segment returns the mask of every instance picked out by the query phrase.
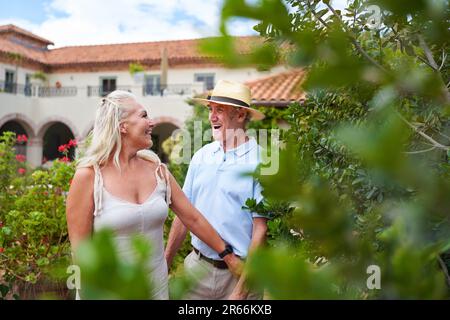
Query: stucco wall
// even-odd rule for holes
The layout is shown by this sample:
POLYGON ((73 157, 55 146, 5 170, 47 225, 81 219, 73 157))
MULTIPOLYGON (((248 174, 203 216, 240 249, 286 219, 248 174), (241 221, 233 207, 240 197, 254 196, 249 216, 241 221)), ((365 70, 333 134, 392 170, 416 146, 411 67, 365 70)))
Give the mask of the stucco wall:
POLYGON ((0 63, 0 81, 4 81, 5 79, 5 72, 6 70, 10 70, 16 72, 16 82, 20 84, 25 84, 25 80, 26 74, 33 74, 36 70, 21 68, 21 67, 16 69, 16 66, 9 64, 0 63))
MULTIPOLYGON (((212 67, 208 68, 168 69, 168 85, 187 85, 191 90, 183 95, 175 94, 169 94, 162 96, 143 96, 143 83, 137 82, 127 71, 55 73, 48 75, 48 82, 44 84, 54 88, 57 81, 64 87, 77 87, 77 92, 75 96, 51 97, 26 96, 21 93, 15 94, 0 92, 0 128, 5 122, 13 120, 19 122, 25 129, 29 138, 27 149, 28 160, 34 165, 40 165, 42 157, 43 138, 46 131, 51 124, 58 122, 65 124, 72 132, 76 139, 83 139, 93 127, 95 114, 101 98, 97 96, 88 96, 88 86, 97 87, 101 85, 101 79, 105 77, 115 77, 117 86, 127 86, 136 96, 138 101, 150 109, 150 115, 157 124, 170 123, 179 127, 191 113, 192 109, 186 102, 194 93, 203 93, 203 83, 194 83, 194 74, 199 73, 211 73, 215 75, 215 82, 221 79, 233 80, 243 82, 253 80, 275 74, 284 71, 284 67, 279 67, 267 72, 258 72, 254 69, 228 69, 212 67)), ((5 80, 5 69, 16 71, 16 82, 21 85, 25 84, 25 74, 34 74, 34 70, 16 67, 10 64, 0 63, 0 81, 5 80)), ((161 74, 159 70, 144 72, 148 75, 161 74)), ((34 88, 38 84, 33 84, 34 88)))
MULTIPOLYGON (((137 83, 127 71, 115 72, 110 72, 80 73, 57 73, 48 75, 48 84, 54 87, 57 80, 64 86, 77 88, 77 95, 65 97, 26 97, 20 94, 14 94, 0 93, 0 119, 11 114, 21 114, 33 120, 39 130, 44 124, 52 119, 64 119, 72 124, 75 135, 82 135, 92 123, 100 97, 96 96, 88 97, 87 86, 100 86, 101 77, 117 77, 117 86, 129 86, 131 90, 144 105, 151 108, 151 117, 170 117, 175 118, 182 123, 190 113, 190 108, 185 101, 193 94, 179 95, 174 94, 163 96, 143 96, 142 89, 142 83, 137 83)), ((173 69, 168 71, 168 84, 181 84, 190 85, 199 94, 202 90, 202 83, 194 83, 194 73, 215 73, 215 81, 226 79, 244 82, 280 72, 284 69, 280 67, 268 72, 258 72, 253 69, 230 69, 210 68, 188 69, 173 69)), ((24 84, 26 73, 33 74, 33 70, 18 68, 18 84, 24 84)), ((16 70, 13 65, 0 64, 0 81, 5 78, 5 69, 16 70)), ((159 72, 149 71, 145 74, 159 74, 159 72)))

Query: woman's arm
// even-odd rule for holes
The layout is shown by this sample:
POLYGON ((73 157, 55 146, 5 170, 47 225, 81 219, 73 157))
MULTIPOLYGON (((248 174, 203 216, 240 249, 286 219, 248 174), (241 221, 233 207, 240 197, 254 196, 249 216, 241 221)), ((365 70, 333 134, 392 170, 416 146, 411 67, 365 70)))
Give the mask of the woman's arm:
MULTIPOLYGON (((172 191, 172 199, 171 208, 177 215, 183 224, 193 233, 215 251, 219 253, 225 250, 226 245, 224 241, 203 216, 190 202, 172 175, 170 173, 170 180, 172 191)), ((228 254, 223 259, 227 264, 231 272, 237 276, 241 274, 243 266, 242 262, 235 254, 228 254)))
POLYGON ((90 236, 92 231, 94 206, 93 194, 94 176, 94 170, 91 168, 79 168, 76 172, 73 178, 69 191, 66 204, 66 213, 69 237, 73 251, 74 253, 80 241, 90 236))
MULTIPOLYGON (((263 217, 254 217, 253 220, 252 238, 251 243, 249 249, 249 254, 259 247, 263 246, 265 244, 267 232, 267 219, 263 217)), ((230 300, 246 300, 249 293, 246 287, 245 281, 247 276, 245 272, 243 272, 238 281, 233 291, 228 298, 230 300)))
MULTIPOLYGON (((188 231, 185 225, 181 221, 177 215, 171 225, 167 241, 165 252, 165 256, 168 266, 170 267, 172 263, 173 259, 182 245, 186 237, 188 231)), ((196 167, 194 164, 193 166, 195 155, 191 162, 188 168, 182 190, 188 199, 192 199, 192 188, 193 178, 195 174, 196 167)))
POLYGON ((168 267, 170 267, 175 256, 179 249, 182 245, 186 237, 187 233, 187 229, 185 225, 181 221, 177 215, 173 221, 170 230, 166 246, 165 252, 165 256, 168 267))

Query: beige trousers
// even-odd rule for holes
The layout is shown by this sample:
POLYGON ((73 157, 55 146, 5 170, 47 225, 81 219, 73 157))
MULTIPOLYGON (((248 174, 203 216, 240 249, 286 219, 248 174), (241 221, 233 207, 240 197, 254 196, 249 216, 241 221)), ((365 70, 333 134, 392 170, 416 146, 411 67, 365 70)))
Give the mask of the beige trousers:
MULTIPOLYGON (((191 300, 225 300, 232 292, 239 280, 227 269, 220 269, 215 267, 210 263, 200 258, 193 250, 185 259, 184 264, 184 268, 186 273, 196 279, 197 283, 191 291, 187 295, 184 299, 191 300)), ((261 300, 263 295, 262 294, 250 293, 248 296, 247 300, 261 300)))

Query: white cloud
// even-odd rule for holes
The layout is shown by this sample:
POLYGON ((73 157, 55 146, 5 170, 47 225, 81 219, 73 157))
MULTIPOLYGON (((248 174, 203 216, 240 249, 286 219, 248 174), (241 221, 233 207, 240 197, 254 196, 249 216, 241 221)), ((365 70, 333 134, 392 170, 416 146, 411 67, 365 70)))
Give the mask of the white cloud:
MULTIPOLYGON (((220 12, 222 0, 99 0, 52 0, 45 8, 49 19, 38 25, 25 21, 16 20, 9 22, 17 25, 54 42, 56 47, 75 45, 99 44, 133 42, 184 39, 198 38, 217 35, 219 31, 220 12)), ((256 22, 241 20, 233 22, 229 32, 236 35, 244 35, 255 34, 252 28, 256 22)))
POLYGON ((336 9, 342 10, 347 7, 348 3, 348 0, 332 0, 331 2, 332 6, 336 9))
POLYGON ((38 25, 31 22, 27 20, 14 18, 11 18, 7 19, 0 19, 0 25, 2 25, 13 24, 23 29, 33 32, 33 30, 34 30, 39 27, 38 25))

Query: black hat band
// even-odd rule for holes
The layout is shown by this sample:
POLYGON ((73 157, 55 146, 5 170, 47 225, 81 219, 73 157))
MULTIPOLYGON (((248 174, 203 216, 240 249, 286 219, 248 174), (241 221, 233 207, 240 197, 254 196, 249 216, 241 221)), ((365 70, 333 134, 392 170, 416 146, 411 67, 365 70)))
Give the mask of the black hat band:
POLYGON ((235 104, 240 106, 249 108, 250 107, 248 104, 241 100, 227 97, 219 96, 208 96, 207 99, 213 102, 219 102, 230 103, 235 104))

